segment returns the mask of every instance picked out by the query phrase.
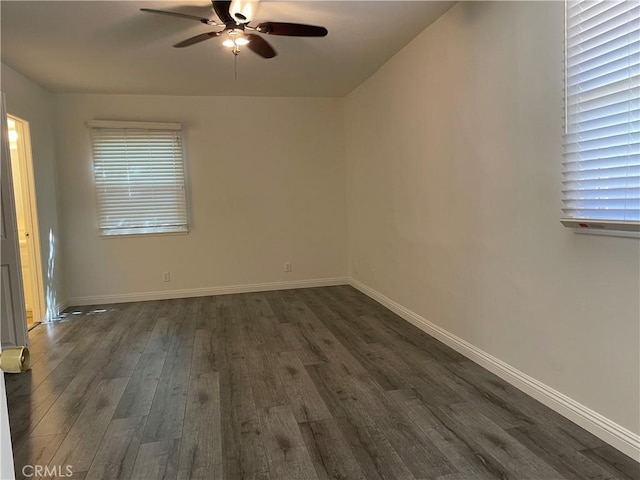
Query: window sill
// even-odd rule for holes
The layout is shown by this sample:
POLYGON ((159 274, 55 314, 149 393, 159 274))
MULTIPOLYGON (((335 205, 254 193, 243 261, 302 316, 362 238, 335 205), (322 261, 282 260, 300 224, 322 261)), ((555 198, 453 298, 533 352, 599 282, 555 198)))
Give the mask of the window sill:
POLYGON ((581 234, 622 237, 631 238, 640 238, 640 222, 611 221, 565 218, 560 221, 565 227, 573 229, 574 233, 581 234))
POLYGON ((115 239, 138 238, 156 237, 173 236, 181 236, 190 234, 189 230, 185 230, 183 231, 174 231, 160 232, 162 231, 150 232, 128 233, 108 234, 100 233, 99 236, 103 239, 115 239))

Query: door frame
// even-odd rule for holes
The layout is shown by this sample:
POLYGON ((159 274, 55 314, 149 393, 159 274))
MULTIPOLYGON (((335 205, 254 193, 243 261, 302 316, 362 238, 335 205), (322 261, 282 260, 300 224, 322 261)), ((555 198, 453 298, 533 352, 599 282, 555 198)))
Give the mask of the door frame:
POLYGON ((20 151, 18 157, 23 196, 24 218, 27 231, 31 240, 27 242, 31 264, 30 273, 30 279, 25 279, 31 283, 33 299, 33 320, 34 324, 47 321, 47 311, 45 305, 43 275, 39 228, 35 182, 29 122, 8 112, 7 117, 15 122, 17 131, 19 136, 18 147, 20 151))
POLYGON ((1 277, 2 289, 0 301, 4 315, 0 322, 0 330, 4 326, 9 332, 1 332, 0 342, 4 342, 7 346, 23 346, 28 344, 28 332, 25 311, 21 265, 17 232, 16 211, 14 199, 14 189, 12 177, 6 108, 4 93, 2 93, 1 113, 0 118, 1 125, 0 160, 2 168, 0 179, 2 186, 0 190, 2 196, 0 231, 2 273, 1 277))

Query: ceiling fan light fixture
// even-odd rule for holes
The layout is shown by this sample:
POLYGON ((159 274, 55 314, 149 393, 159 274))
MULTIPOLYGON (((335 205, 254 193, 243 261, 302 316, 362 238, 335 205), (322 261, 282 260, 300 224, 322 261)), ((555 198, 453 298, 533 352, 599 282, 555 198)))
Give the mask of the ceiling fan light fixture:
POLYGON ((246 37, 242 36, 233 36, 223 41, 223 46, 231 48, 243 46, 247 45, 250 41, 246 37))

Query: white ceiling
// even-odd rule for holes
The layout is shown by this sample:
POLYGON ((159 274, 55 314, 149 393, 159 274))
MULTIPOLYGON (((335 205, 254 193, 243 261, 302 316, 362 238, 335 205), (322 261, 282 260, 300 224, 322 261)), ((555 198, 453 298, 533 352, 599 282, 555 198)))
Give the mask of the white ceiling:
POLYGON ((335 96, 343 96, 355 88, 419 33, 445 12, 454 3, 434 1, 333 1, 261 2, 256 19, 260 21, 280 21, 323 25, 330 31, 325 38, 303 38, 264 36, 279 53, 274 59, 263 59, 245 48, 237 58, 237 80, 234 80, 233 56, 218 37, 183 49, 172 48, 173 44, 192 36, 217 29, 191 20, 139 12, 141 7, 169 10, 217 19, 208 0, 177 2, 139 1, 3 1, 1 5, 1 50, 3 62, 53 92, 193 95, 335 96))

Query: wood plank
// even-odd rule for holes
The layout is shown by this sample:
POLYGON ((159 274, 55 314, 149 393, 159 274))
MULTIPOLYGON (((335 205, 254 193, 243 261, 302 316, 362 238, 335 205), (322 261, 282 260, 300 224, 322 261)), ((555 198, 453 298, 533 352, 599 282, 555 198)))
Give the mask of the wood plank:
POLYGON ((294 289, 288 289, 286 290, 261 292, 267 301, 275 317, 279 323, 286 323, 302 325, 309 327, 313 327, 313 322, 310 324, 306 321, 303 314, 306 307, 300 303, 300 299, 297 293, 300 290, 294 289))
POLYGON ((71 376, 59 379, 57 378, 46 378, 30 395, 8 396, 8 408, 11 413, 10 419, 11 435, 13 443, 18 443, 33 430, 64 391, 72 380, 71 376))
POLYGON ((454 468, 423 431, 411 420, 386 396, 382 390, 367 378, 351 377, 347 386, 353 401, 358 403, 368 414, 383 432, 395 450, 403 460, 408 469, 418 478, 425 475, 431 477, 439 476, 456 472, 454 468))
POLYGON ((123 378, 102 380, 88 399, 77 420, 67 435, 49 465, 71 465, 76 471, 88 471, 102 439, 108 427, 114 412, 129 379, 123 378))
POLYGON ((402 353, 398 350, 386 348, 379 345, 373 344, 368 347, 376 354, 376 362, 382 362, 387 364, 402 376, 403 381, 398 380, 397 383, 401 388, 407 388, 407 385, 411 388, 427 403, 434 406, 447 405, 460 402, 464 399, 449 387, 435 372, 431 372, 427 369, 427 365, 423 365, 422 368, 406 359, 402 353))
POLYGON ((542 459, 560 473, 568 480, 581 480, 585 478, 614 479, 613 475, 572 448, 564 442, 562 438, 544 430, 541 426, 527 426, 509 429, 505 431, 526 447, 538 457, 542 459))
POLYGON ((223 480, 225 479, 222 468, 222 464, 217 464, 212 467, 205 467, 196 469, 180 470, 178 473, 178 480, 223 480))
POLYGON ((283 323, 288 323, 300 326, 311 332, 313 332, 318 329, 324 330, 328 327, 318 317, 300 295, 300 290, 288 290, 277 292, 277 294, 282 296, 287 312, 287 316, 286 317, 288 321, 283 323))
POLYGON ((289 301, 287 292, 282 291, 267 291, 261 293, 267 301, 276 319, 280 323, 290 323, 292 319, 289 301))
POLYGON ((218 361, 218 354, 216 334, 211 328, 196 329, 195 334, 193 354, 191 369, 193 373, 217 372, 219 368, 218 361))
POLYGON ((169 348, 173 332, 177 327, 169 316, 161 316, 157 321, 150 335, 144 351, 145 353, 160 352, 166 352, 169 348))
POLYGON ((279 480, 317 480, 317 475, 292 411, 288 406, 277 406, 258 410, 261 427, 263 431, 263 435, 271 476, 279 480))
MULTIPOLYGON (((384 390, 396 390, 410 386, 409 382, 388 362, 374 349, 370 346, 380 340, 380 335, 376 336, 366 333, 375 331, 364 318, 354 321, 354 316, 348 316, 343 308, 336 307, 333 303, 327 303, 327 299, 317 293, 317 289, 309 289, 299 295, 308 301, 311 309, 326 325, 330 326, 331 331, 336 338, 367 371, 384 390)), ((328 301, 333 302, 330 297, 328 301)))
POLYGON ((640 480, 640 464, 612 447, 608 445, 604 446, 581 451, 580 453, 607 470, 613 478, 625 480, 640 480))
POLYGON ((280 327, 284 334, 304 365, 309 365, 329 362, 325 352, 319 346, 314 336, 313 332, 309 331, 304 327, 296 324, 281 323, 280 327))
POLYGON ((72 377, 78 374, 84 366, 86 362, 95 351, 104 336, 103 332, 91 331, 79 341, 67 344, 73 347, 69 354, 60 362, 47 378, 61 378, 72 377))
POLYGON ((109 378, 130 377, 134 372, 148 342, 157 320, 155 314, 161 307, 161 302, 141 302, 136 304, 130 304, 122 314, 120 322, 129 324, 127 329, 119 335, 117 341, 112 341, 108 348, 110 361, 102 368, 102 378, 109 378))
POLYGON ((327 364, 305 366, 307 370, 326 403, 362 469, 367 479, 416 479, 380 429, 362 406, 353 399, 347 388, 348 381, 338 371, 336 367, 327 364))
POLYGON ((381 338, 381 330, 377 328, 375 318, 372 322, 365 317, 369 310, 354 310, 353 305, 348 305, 343 303, 343 299, 330 294, 327 289, 319 288, 317 289, 307 289, 298 291, 300 296, 311 311, 321 319, 325 325, 329 326, 333 332, 340 331, 354 341, 359 341, 365 343, 370 343, 379 342, 381 338))
POLYGON ((29 331, 29 349, 34 351, 34 356, 32 356, 32 365, 39 361, 41 356, 51 350, 53 346, 63 343, 74 343, 67 340, 60 342, 68 332, 79 331, 83 329, 83 325, 78 322, 71 322, 63 320, 58 320, 48 323, 41 323, 29 331))
POLYGON ((182 367, 166 369, 161 376, 148 416, 143 439, 146 444, 163 440, 180 438, 182 434, 183 423, 189 380, 189 372, 182 367))
POLYGON ((218 320, 217 313, 217 297, 211 296, 213 297, 201 297, 198 310, 197 311, 197 320, 195 326, 196 330, 207 330, 215 334, 217 327, 218 320))
POLYGON ((102 371, 101 379, 132 377, 133 374, 141 357, 141 353, 133 351, 134 352, 124 351, 120 349, 111 357, 111 360, 102 371))
POLYGON ((130 480, 175 480, 177 477, 178 457, 180 448, 180 439, 172 439, 161 441, 141 444, 139 448, 138 453, 130 480))
POLYGON ((114 419, 145 416, 149 414, 164 365, 166 357, 166 352, 141 353, 140 359, 125 390, 114 414, 114 419))
POLYGON ((264 345, 260 344, 244 349, 244 355, 255 404, 256 408, 262 408, 287 404, 288 400, 283 383, 278 372, 277 363, 273 353, 264 345))
POLYGON ((509 476, 515 476, 524 480, 538 480, 542 478, 549 480, 560 480, 564 477, 542 459, 538 457, 530 451, 472 406, 466 403, 439 407, 436 414, 441 421, 460 438, 464 438, 465 442, 485 458, 493 458, 504 472, 509 476))
POLYGON ((218 305, 219 331, 218 336, 218 344, 220 368, 220 394, 223 446, 223 471, 226 478, 264 479, 269 478, 269 470, 264 450, 264 446, 246 363, 236 316, 237 296, 228 295, 220 298, 218 305))
POLYGON ((276 368, 283 381, 284 390, 295 417, 298 422, 310 422, 318 420, 331 418, 331 415, 306 370, 304 366, 295 352, 280 352, 278 355, 276 368))
POLYGON ((328 362, 340 369, 344 375, 361 375, 366 374, 365 368, 358 362, 344 345, 328 330, 318 329, 312 334, 317 344, 326 356, 328 362))
POLYGON ((261 334, 262 341, 268 349, 274 352, 280 352, 289 350, 293 347, 280 327, 280 322, 271 308, 270 304, 263 294, 247 294, 247 301, 250 318, 257 324, 261 334))
POLYGON ((265 333, 262 328, 259 321, 255 318, 251 309, 250 302, 246 295, 245 295, 235 297, 235 301, 236 319, 241 338, 243 345, 252 347, 254 346, 267 344, 266 343, 265 333))
POLYGON ((101 379, 97 373, 76 376, 67 387, 47 412, 39 423, 35 427, 31 433, 32 436, 47 436, 64 433, 68 433, 78 417, 87 401, 100 383, 101 379))
POLYGON ((606 445, 603 441, 519 390, 470 360, 464 362, 439 364, 444 368, 459 376, 464 383, 473 387, 474 391, 470 391, 467 396, 468 400, 476 406, 486 416, 505 429, 531 425, 542 425, 546 430, 554 431, 566 441, 571 443, 573 449, 580 450, 600 447, 606 445))
POLYGON ((181 476, 199 477, 202 472, 209 472, 222 471, 222 440, 220 406, 220 389, 218 373, 195 373, 190 381, 178 468, 181 476))
POLYGON ((142 437, 146 417, 136 417, 117 419, 111 421, 101 442, 96 455, 87 474, 88 478, 99 480, 112 480, 127 479, 131 476, 142 437))
POLYGON ((354 456, 349 445, 342 434, 334 419, 327 419, 298 424, 318 476, 320 480, 340 479, 347 480, 368 480, 354 456))
POLYGON ((54 475, 61 475, 59 476, 50 476, 35 478, 37 477, 31 477, 32 480, 66 480, 70 479, 75 480, 86 480, 88 471, 82 472, 74 470, 70 467, 65 467, 52 470, 55 472, 54 475))
MULTIPOLYGON (((480 477, 475 473, 465 472, 461 472, 463 473, 458 473, 445 475, 441 476, 435 478, 435 480, 478 480, 481 478, 487 478, 485 477, 480 477)), ((493 479, 500 477, 491 477, 493 479)), ((432 480, 430 479, 423 479, 426 480, 432 480)), ((507 476, 502 478, 508 478, 507 476)))
POLYGON ((154 398, 148 416, 143 438, 143 443, 150 443, 180 438, 182 434, 183 422, 188 390, 191 363, 195 334, 195 318, 184 316, 185 300, 170 300, 169 305, 169 315, 174 318, 171 342, 169 346, 154 398))
MULTIPOLYGON (((387 392, 387 396, 393 399, 401 410, 422 430, 438 449, 460 473, 462 479, 467 476, 476 480, 493 480, 497 478, 509 478, 508 474, 500 464, 494 458, 479 451, 463 436, 459 436, 457 430, 451 428, 436 415, 432 412, 432 408, 425 404, 411 392, 400 390, 399 391, 387 392)), ((457 474, 447 474, 437 478, 455 478, 457 474)))
POLYGON ((19 442, 13 442, 13 451, 14 465, 16 476, 16 480, 22 480, 26 478, 30 478, 34 472, 31 466, 40 465, 48 465, 51 460, 65 438, 64 434, 39 437, 25 437, 19 442))
POLYGON ((422 352, 421 355, 426 354, 444 363, 462 361, 466 358, 389 310, 349 286, 328 287, 326 292, 339 302, 346 302, 354 308, 356 304, 365 309, 360 311, 360 315, 366 315, 371 319, 377 319, 376 327, 387 333, 387 338, 392 339, 392 344, 397 346, 400 351, 413 351, 422 352))

